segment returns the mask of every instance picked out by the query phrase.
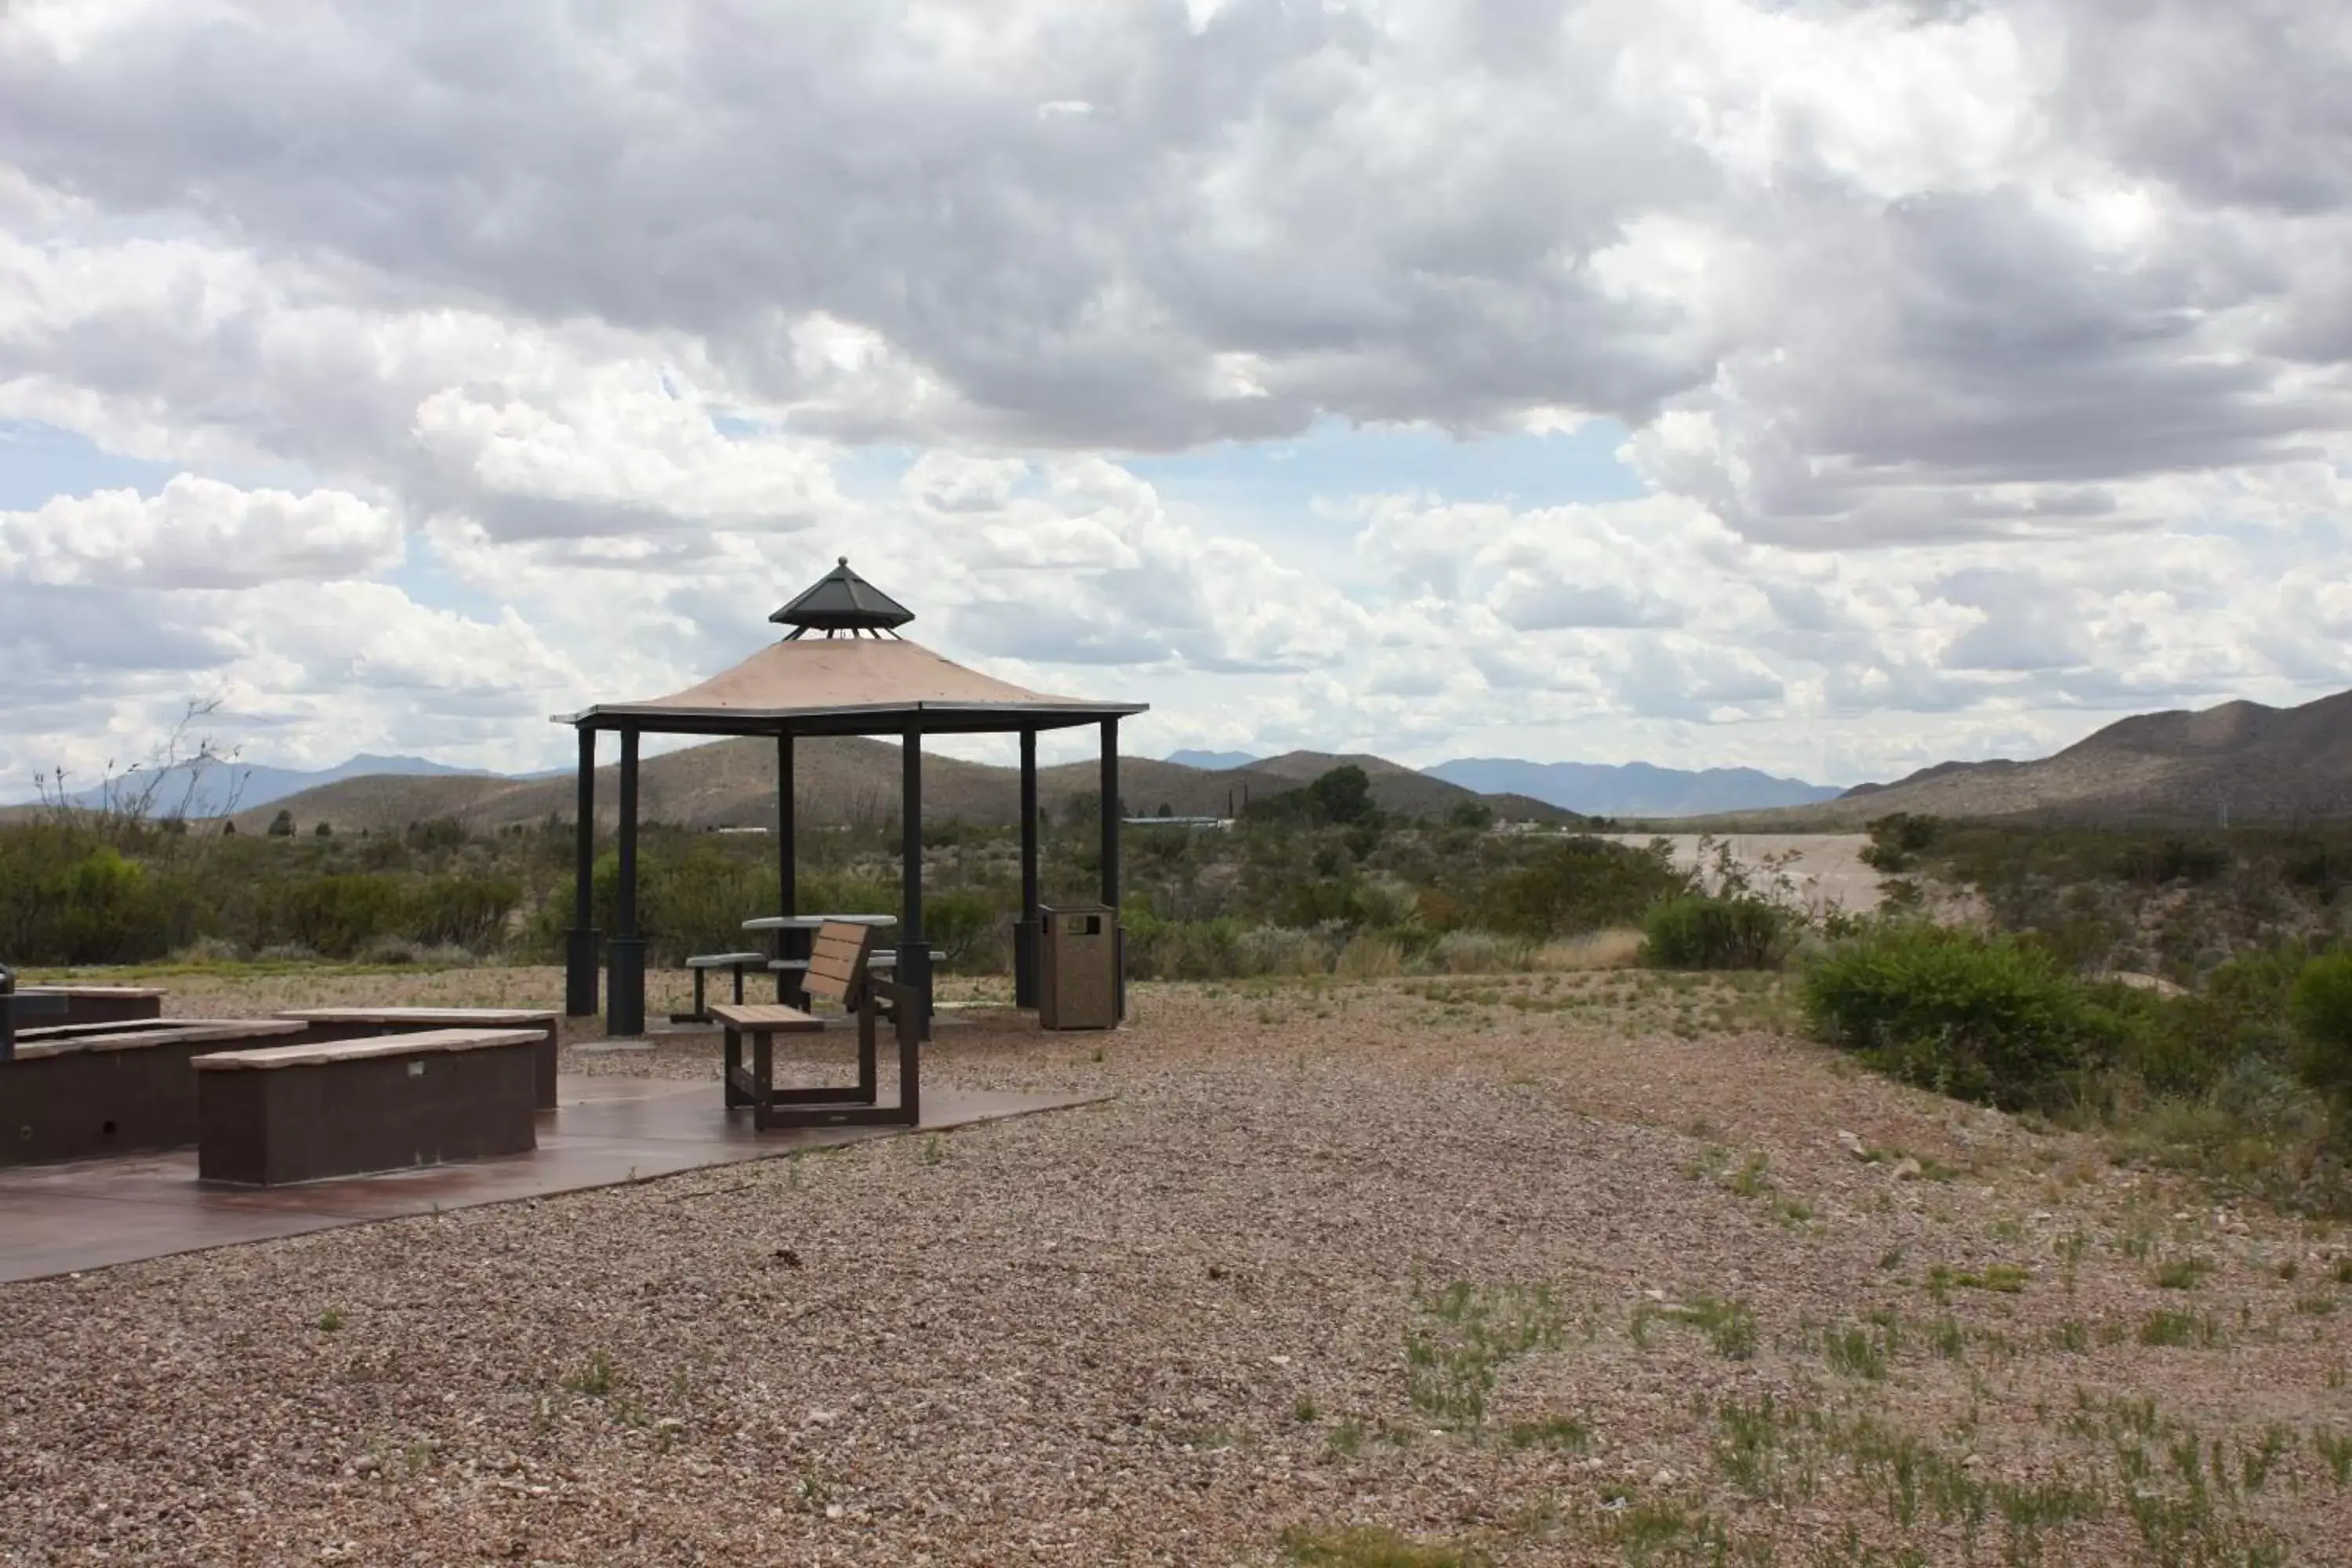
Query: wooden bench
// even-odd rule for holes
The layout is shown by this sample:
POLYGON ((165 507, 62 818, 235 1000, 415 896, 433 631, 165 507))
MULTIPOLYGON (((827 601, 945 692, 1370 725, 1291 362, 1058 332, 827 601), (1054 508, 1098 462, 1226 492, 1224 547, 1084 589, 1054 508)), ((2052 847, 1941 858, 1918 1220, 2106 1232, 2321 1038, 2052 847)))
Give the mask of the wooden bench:
POLYGON ((446 1029, 285 1046, 196 1057, 199 1177, 251 1185, 272 1185, 530 1152, 536 1145, 536 1070, 534 1057, 544 1037, 536 1028, 446 1029))
POLYGON ((320 1043, 446 1029, 535 1029, 541 1036, 534 1050, 536 1106, 541 1110, 557 1110, 560 1037, 559 1016, 555 1010, 411 1006, 334 1006, 285 1010, 277 1016, 303 1022, 305 1028, 291 1043, 320 1043))
POLYGON ((772 1035, 821 1031, 824 1022, 813 1014, 783 1005, 714 1005, 709 1011, 725 1031, 724 1065, 726 1105, 751 1107, 755 1129, 845 1125, 915 1125, 919 1120, 919 1007, 909 990, 871 973, 873 927, 830 921, 817 931, 803 984, 810 999, 836 1003, 856 1019, 859 1081, 854 1086, 776 1089, 772 1080, 772 1035), (877 1041, 879 1022, 891 1021, 899 1048, 898 1102, 878 1105, 877 1041), (743 1038, 751 1040, 751 1062, 743 1062, 743 1038))
POLYGON ((693 975, 693 1005, 690 1012, 670 1014, 672 1023, 709 1023, 711 1018, 706 1000, 706 977, 712 970, 726 969, 732 973, 732 1001, 739 1005, 743 1004, 743 973, 746 967, 769 968, 774 966, 764 952, 689 955, 684 962, 693 975))
POLYGON ((18 1038, 14 1060, 0 1066, 0 1166, 161 1151, 186 1146, 198 1141, 197 1088, 189 1064, 198 1055, 280 1044, 302 1027, 289 1020, 147 1021, 142 1026, 64 1026, 28 1032, 18 1038))

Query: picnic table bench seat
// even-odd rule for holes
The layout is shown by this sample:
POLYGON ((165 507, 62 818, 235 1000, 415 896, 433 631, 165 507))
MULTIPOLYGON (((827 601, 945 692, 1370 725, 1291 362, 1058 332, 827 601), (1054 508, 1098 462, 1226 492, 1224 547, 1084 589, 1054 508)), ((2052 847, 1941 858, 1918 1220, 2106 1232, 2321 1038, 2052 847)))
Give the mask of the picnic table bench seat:
POLYGON ((773 1035, 822 1031, 824 1022, 811 1012, 781 1005, 714 1004, 709 1011, 724 1030, 724 1097, 728 1107, 749 1106, 757 1129, 842 1125, 912 1125, 919 1121, 919 1004, 907 988, 872 973, 873 927, 832 921, 816 932, 803 983, 808 996, 840 1005, 857 1019, 858 1079, 856 1085, 777 1089, 773 1082, 773 1035), (878 1104, 877 1037, 880 1021, 891 1021, 899 1048, 898 1100, 896 1105, 878 1104), (751 1040, 751 1061, 743 1060, 745 1037, 751 1040))
POLYGON ((732 973, 732 1000, 739 1005, 743 1002, 743 975, 746 968, 772 968, 775 966, 764 952, 731 952, 690 955, 684 961, 693 976, 693 1003, 690 1012, 670 1014, 672 1023, 709 1023, 710 1016, 706 999, 706 977, 711 971, 724 969, 732 973))
POLYGON ((536 1147, 537 1073, 534 1057, 545 1038, 541 1029, 527 1027, 446 1028, 299 1043, 194 1058, 200 1178, 253 1185, 272 1185, 530 1152, 536 1147))

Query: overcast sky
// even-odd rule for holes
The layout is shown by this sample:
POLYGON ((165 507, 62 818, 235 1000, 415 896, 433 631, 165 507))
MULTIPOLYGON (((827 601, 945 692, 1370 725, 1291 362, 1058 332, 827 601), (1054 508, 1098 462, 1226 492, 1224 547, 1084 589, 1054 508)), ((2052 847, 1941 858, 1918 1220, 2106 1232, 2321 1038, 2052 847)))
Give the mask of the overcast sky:
POLYGON ((221 698, 215 730, 258 762, 320 765, 365 749, 517 770, 570 756, 548 713, 682 687, 760 647, 769 614, 842 554, 919 613, 909 635, 949 655, 1046 690, 1150 700, 1130 749, 1370 750, 1418 763, 1465 754, 1759 766, 1842 784, 1955 757, 2044 752, 2128 711, 2246 697, 2290 704, 2351 684, 2352 8, 2332 0, 1575 0, 597 4, 10 0, 0 7, 0 799, 58 764, 83 777, 140 754, 190 697, 221 698))

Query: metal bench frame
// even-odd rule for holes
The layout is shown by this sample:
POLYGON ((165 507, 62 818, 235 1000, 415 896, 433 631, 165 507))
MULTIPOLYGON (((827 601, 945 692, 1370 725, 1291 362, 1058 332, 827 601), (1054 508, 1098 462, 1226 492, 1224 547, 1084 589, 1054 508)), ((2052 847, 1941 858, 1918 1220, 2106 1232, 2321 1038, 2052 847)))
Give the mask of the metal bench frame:
POLYGON ((921 1007, 918 992, 871 973, 872 927, 830 922, 817 932, 804 982, 809 995, 840 1003, 856 1019, 858 1042, 858 1079, 855 1085, 776 1089, 772 1077, 774 1034, 820 1032, 824 1022, 814 1014, 782 1005, 715 1005, 710 1011, 724 1030, 724 1092, 729 1108, 749 1106, 757 1130, 851 1125, 917 1125, 920 1119, 919 1059, 921 1007), (899 1047, 898 1104, 877 1104, 879 1024, 888 1019, 899 1047), (744 1037, 751 1040, 751 1061, 744 1062, 744 1037))

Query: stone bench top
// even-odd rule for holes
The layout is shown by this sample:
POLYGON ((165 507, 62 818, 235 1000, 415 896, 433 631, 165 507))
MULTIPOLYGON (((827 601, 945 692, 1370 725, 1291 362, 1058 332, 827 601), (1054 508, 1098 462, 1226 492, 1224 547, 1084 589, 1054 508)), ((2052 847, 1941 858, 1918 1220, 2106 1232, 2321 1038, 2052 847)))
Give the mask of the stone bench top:
POLYGON ((175 1044, 209 1044, 298 1033, 303 1026, 294 1020, 184 1021, 165 1024, 158 1020, 145 1020, 140 1028, 65 1033, 73 1026, 60 1026, 56 1032, 43 1030, 41 1038, 18 1037, 15 1054, 19 1062, 79 1053, 125 1050, 175 1044))
POLYGON ((763 952, 731 952, 728 953, 693 955, 685 960, 688 968, 706 968, 744 965, 768 962, 768 955, 763 952))
POLYGON ((98 1000, 162 998, 167 994, 163 987, 67 984, 33 984, 20 987, 16 994, 60 995, 98 1000))
POLYGON ((21 1043, 103 1034, 219 1027, 224 1020, 160 1016, 148 1018, 47 1025, 16 1030, 16 1038, 21 1043))
POLYGON ((313 1023, 411 1023, 441 1024, 456 1026, 491 1026, 525 1024, 553 1024, 557 1017, 556 1011, 533 1009, 403 1006, 369 1007, 346 1005, 280 1010, 275 1016, 313 1023))
POLYGON ((541 1043, 544 1037, 536 1031, 519 1029, 463 1029, 454 1028, 337 1042, 291 1045, 196 1057, 192 1064, 199 1070, 264 1070, 338 1064, 383 1058, 443 1053, 541 1043))

